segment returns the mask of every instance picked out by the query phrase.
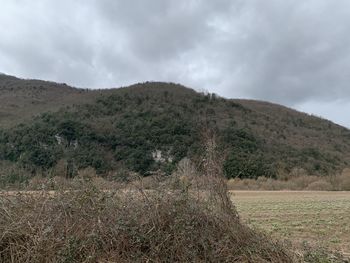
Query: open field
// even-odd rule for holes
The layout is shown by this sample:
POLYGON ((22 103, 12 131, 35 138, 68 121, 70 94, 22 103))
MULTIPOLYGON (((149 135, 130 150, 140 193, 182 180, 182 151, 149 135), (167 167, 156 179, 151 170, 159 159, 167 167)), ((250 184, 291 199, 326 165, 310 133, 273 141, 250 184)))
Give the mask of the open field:
POLYGON ((231 191, 234 202, 243 221, 255 229, 262 230, 272 234, 275 237, 288 239, 297 245, 299 245, 305 242, 339 250, 350 258, 350 192, 287 191, 231 191))

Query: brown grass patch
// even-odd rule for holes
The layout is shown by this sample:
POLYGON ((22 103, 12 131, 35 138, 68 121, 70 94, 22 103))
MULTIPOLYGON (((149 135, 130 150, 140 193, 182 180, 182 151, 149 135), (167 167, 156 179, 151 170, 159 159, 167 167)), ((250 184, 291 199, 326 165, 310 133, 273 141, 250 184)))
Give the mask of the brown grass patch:
POLYGON ((323 191, 350 191, 350 169, 346 169, 340 174, 328 176, 312 176, 303 174, 299 174, 294 176, 291 175, 286 177, 287 179, 283 178, 273 179, 272 178, 260 177, 256 179, 241 179, 237 178, 228 180, 227 186, 229 190, 300 190, 323 191))

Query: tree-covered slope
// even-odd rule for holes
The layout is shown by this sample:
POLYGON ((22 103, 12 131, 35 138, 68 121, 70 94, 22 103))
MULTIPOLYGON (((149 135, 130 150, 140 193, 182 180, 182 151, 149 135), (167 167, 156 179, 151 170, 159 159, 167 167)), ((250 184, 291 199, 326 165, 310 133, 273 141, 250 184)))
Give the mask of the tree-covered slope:
POLYGON ((83 94, 90 92, 73 89, 75 94, 82 93, 79 103, 71 103, 63 98, 65 107, 44 113, 22 124, 2 128, 0 132, 0 158, 3 162, 12 163, 33 174, 40 173, 49 174, 63 165, 64 176, 74 176, 78 170, 87 167, 93 167, 100 175, 121 176, 119 171, 133 171, 145 175, 158 170, 170 174, 182 158, 187 157, 199 162, 202 153, 201 132, 208 128, 216 132, 219 144, 224 160, 223 168, 228 177, 242 177, 275 176, 279 173, 288 173, 294 168, 303 168, 310 174, 324 175, 334 173, 349 165, 350 159, 350 131, 329 121, 314 117, 279 105, 257 101, 224 99, 212 94, 201 94, 177 84, 150 82, 123 88, 103 91, 87 96, 83 94))

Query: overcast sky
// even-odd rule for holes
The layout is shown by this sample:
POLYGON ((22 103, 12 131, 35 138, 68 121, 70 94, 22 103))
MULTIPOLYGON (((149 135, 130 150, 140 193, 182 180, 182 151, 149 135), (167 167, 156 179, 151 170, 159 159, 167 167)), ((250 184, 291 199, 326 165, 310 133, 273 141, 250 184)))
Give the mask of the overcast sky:
POLYGON ((350 127, 350 0, 202 0, 59 0, 1 0, 0 13, 0 72, 25 78, 36 78, 61 82, 80 87, 98 88, 117 87, 147 80, 169 81, 180 83, 198 90, 207 90, 226 97, 260 99, 275 102, 330 119, 340 124, 350 127))

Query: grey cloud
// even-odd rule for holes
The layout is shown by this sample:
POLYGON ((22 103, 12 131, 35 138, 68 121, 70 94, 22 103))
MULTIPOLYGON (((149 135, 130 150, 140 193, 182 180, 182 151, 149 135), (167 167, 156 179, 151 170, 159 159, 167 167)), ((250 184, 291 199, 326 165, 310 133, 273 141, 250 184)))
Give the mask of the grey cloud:
POLYGON ((350 6, 349 2, 341 1, 304 1, 297 4, 293 1, 268 1, 269 5, 265 5, 260 1, 254 1, 254 5, 247 7, 252 19, 251 23, 256 25, 243 33, 248 35, 244 40, 235 43, 245 56, 241 60, 245 62, 242 72, 241 81, 247 95, 287 103, 293 105, 298 102, 310 99, 331 100, 345 95, 350 97, 350 91, 347 87, 350 77, 344 69, 349 68, 350 64, 349 56, 350 38, 347 33, 349 24, 350 6), (245 49, 245 43, 249 48, 245 49))
POLYGON ((95 0, 57 1, 3 0, 0 12, 0 71, 23 77, 48 79, 78 86, 95 88, 120 86, 140 81, 155 80, 179 82, 198 89, 206 89, 228 97, 243 97, 268 100, 322 114, 340 122, 336 113, 330 113, 327 107, 342 98, 342 110, 350 101, 350 73, 350 35, 348 31, 350 24, 350 2, 346 0, 308 0, 304 1, 284 0, 220 0, 216 1, 202 0, 146 0, 95 0))
POLYGON ((349 112, 350 105, 350 101, 347 99, 343 100, 342 98, 337 100, 328 102, 324 102, 310 101, 302 103, 296 106, 297 109, 301 111, 331 120, 343 126, 350 127, 350 115, 345 113, 349 112), (317 109, 317 111, 314 110, 317 109))

